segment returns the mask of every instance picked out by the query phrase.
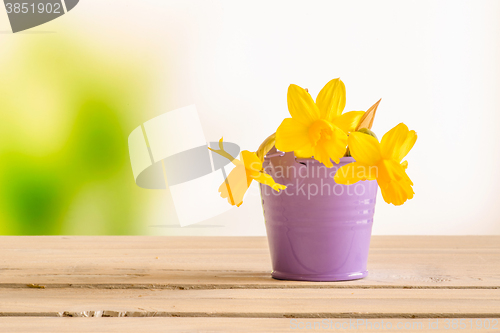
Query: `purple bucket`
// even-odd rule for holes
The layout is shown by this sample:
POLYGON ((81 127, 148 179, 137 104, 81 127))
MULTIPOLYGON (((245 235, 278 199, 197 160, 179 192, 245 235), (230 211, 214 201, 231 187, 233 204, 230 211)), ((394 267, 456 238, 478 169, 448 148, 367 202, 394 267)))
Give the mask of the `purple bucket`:
POLYGON ((344 157, 330 169, 314 159, 295 159, 293 153, 279 154, 266 156, 263 166, 266 172, 273 176, 276 182, 287 185, 287 189, 278 193, 267 186, 261 185, 262 202, 273 269, 272 277, 277 279, 315 281, 337 281, 359 279, 367 276, 367 261, 378 185, 375 181, 361 181, 352 185, 336 184, 333 178, 339 167, 355 161, 352 157, 344 157))

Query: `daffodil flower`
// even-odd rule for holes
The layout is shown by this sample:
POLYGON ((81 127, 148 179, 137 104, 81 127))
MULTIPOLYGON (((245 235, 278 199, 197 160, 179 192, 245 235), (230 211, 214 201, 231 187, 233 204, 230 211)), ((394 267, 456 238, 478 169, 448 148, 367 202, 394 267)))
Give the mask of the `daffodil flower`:
POLYGON ((338 78, 330 81, 320 90, 315 103, 308 91, 294 84, 290 85, 287 94, 288 108, 292 118, 285 118, 277 130, 276 135, 276 148, 285 152, 293 151, 297 157, 308 158, 312 156, 327 167, 333 167, 332 160, 337 164, 346 151, 348 134, 354 130, 365 111, 353 111, 342 114, 346 100, 345 84, 338 78))
POLYGON ((400 123, 384 135, 380 143, 375 137, 359 132, 354 132, 349 135, 348 142, 352 157, 357 161, 350 163, 340 168, 334 177, 335 183, 348 185, 353 184, 361 180, 377 180, 384 199, 387 203, 391 203, 395 205, 401 205, 409 199, 413 198, 414 192, 412 187, 413 183, 406 173, 407 161, 401 163, 402 159, 406 156, 416 142, 417 136, 415 131, 409 131, 408 127, 404 124, 400 123))
POLYGON ((245 150, 240 153, 240 159, 233 158, 233 157, 223 149, 222 137, 219 143, 220 150, 209 149, 230 160, 235 166, 235 167, 230 173, 218 189, 222 198, 226 198, 231 205, 236 205, 238 208, 243 202, 243 198, 245 194, 254 179, 261 184, 267 185, 279 192, 281 190, 286 189, 286 186, 276 183, 270 175, 263 172, 262 161, 258 158, 256 153, 245 150))

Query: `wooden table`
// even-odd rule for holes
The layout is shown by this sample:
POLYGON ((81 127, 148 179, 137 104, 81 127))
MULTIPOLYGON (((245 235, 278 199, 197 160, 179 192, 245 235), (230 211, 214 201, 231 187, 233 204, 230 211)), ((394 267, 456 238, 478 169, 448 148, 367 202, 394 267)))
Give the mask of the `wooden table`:
POLYGON ((270 258, 266 237, 55 237, 50 237, 0 237, 0 332, 193 332, 197 331, 250 332, 327 331, 342 330, 374 331, 391 326, 394 331, 448 331, 500 331, 500 236, 443 237, 439 236, 373 236, 368 265, 370 273, 366 279, 336 283, 281 281, 272 279, 270 258), (306 330, 312 325, 317 330, 306 330))

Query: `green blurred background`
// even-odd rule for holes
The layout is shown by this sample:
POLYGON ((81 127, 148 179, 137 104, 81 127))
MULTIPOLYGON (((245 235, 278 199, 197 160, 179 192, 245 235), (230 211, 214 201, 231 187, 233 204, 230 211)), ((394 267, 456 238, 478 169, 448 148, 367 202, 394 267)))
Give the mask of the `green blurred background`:
POLYGON ((68 38, 68 34, 46 33, 26 34, 18 37, 0 61, 0 195, 0 235, 104 234, 147 234, 147 228, 140 224, 148 194, 135 185, 128 156, 127 137, 133 129, 149 118, 146 109, 149 88, 148 66, 138 61, 125 49, 110 48, 81 38, 68 38))

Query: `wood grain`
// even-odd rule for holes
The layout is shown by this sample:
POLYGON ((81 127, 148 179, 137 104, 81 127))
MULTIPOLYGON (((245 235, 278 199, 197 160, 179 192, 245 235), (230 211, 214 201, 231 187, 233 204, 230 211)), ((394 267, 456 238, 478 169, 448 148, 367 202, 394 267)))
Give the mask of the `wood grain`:
POLYGON ((384 318, 367 320, 333 319, 322 319, 300 318, 295 319, 275 318, 149 318, 23 318, 9 317, 11 318, 0 318, 0 328, 2 332, 19 333, 45 332, 54 333, 66 332, 81 333, 91 333, 112 332, 129 333, 146 332, 153 333, 218 332, 240 332, 244 333, 253 332, 278 332, 317 331, 321 332, 342 331, 354 331, 362 333, 393 330, 395 332, 432 332, 441 333, 453 331, 464 332, 487 332, 498 331, 493 329, 478 329, 486 325, 493 326, 496 319, 482 318, 478 319, 474 318, 462 320, 466 329, 454 330, 450 328, 452 324, 450 319, 402 319, 384 318), (307 325, 317 328, 314 330, 306 329, 307 325), (323 329, 318 328, 323 324, 323 329))
POLYGON ((243 317, 266 318, 413 318, 486 317, 500 318, 500 289, 491 290, 455 289, 401 289, 276 289, 170 290, 99 290, 70 288, 52 289, 27 289, 15 288, 0 290, 0 314, 7 316, 82 316, 86 313, 91 316, 146 317, 160 316, 167 317, 243 317))
POLYGON ((305 282, 273 280, 269 275, 272 269, 266 238, 262 237, 106 237, 1 237, 0 242, 0 287, 23 288, 28 284, 42 285, 48 288, 137 288, 194 289, 247 288, 493 288, 500 287, 500 258, 499 237, 487 236, 458 237, 420 236, 387 237, 373 236, 368 264, 369 275, 366 279, 344 282, 305 282))
MULTIPOLYGON (((113 332, 199 332, 281 332, 298 331, 291 328, 291 323, 331 320, 331 325, 361 319, 390 323, 395 327, 397 323, 421 323, 425 326, 404 331, 426 331, 431 320, 440 322, 435 332, 447 331, 444 318, 472 318, 482 321, 500 319, 500 236, 372 236, 368 266, 370 276, 361 280, 341 282, 313 282, 281 281, 270 278, 271 262, 266 237, 75 237, 51 236, 46 237, 0 237, 0 331, 13 332, 113 332), (110 317, 106 318, 81 318, 77 317, 110 317)), ((374 331, 365 327, 357 327, 360 332, 374 331)), ((463 332, 477 330, 468 326, 463 332)))

